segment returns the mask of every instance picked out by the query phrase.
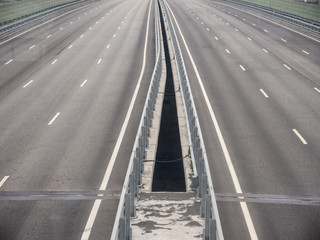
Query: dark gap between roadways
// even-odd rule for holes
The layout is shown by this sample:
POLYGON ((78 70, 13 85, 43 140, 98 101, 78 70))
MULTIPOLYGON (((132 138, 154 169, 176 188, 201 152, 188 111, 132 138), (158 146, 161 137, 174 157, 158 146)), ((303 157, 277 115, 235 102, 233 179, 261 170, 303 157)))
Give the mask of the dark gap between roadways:
POLYGON ((175 92, 170 58, 164 23, 162 14, 160 14, 161 25, 164 44, 164 48, 166 63, 166 70, 167 74, 166 79, 165 93, 163 103, 157 151, 156 156, 156 160, 153 178, 152 189, 153 192, 167 191, 170 192, 185 192, 186 190, 184 171, 180 137, 178 120, 177 115, 176 100, 174 92, 175 92))

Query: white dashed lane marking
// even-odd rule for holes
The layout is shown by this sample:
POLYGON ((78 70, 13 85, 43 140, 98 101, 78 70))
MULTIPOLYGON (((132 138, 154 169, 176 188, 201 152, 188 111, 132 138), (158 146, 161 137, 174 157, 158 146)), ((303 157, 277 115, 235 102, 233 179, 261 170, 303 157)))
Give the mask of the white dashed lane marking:
POLYGON ((306 145, 307 143, 307 142, 302 136, 296 129, 292 129, 294 133, 295 133, 302 143, 306 145))
POLYGON ((79 86, 82 87, 86 84, 87 80, 88 79, 84 80, 84 82, 79 86))
POLYGON ((242 70, 245 71, 247 70, 241 65, 239 65, 242 70))
POLYGON ((4 64, 7 65, 13 61, 13 59, 11 59, 4 64))
POLYGON ((9 177, 10 176, 5 176, 0 182, 0 189, 6 181, 9 177))
POLYGON ((260 88, 261 93, 266 97, 264 98, 269 98, 269 97, 262 88, 261 90, 260 88))
POLYGON ((285 64, 282 65, 289 70, 291 70, 291 68, 285 64))
POLYGON ((57 119, 60 114, 60 112, 56 113, 56 114, 51 120, 48 124, 49 126, 53 124, 53 122, 57 119))
POLYGON ((28 83, 23 86, 23 88, 25 88, 33 82, 33 80, 30 80, 28 83))
POLYGON ((310 54, 310 53, 304 50, 302 50, 302 52, 308 55, 310 54))

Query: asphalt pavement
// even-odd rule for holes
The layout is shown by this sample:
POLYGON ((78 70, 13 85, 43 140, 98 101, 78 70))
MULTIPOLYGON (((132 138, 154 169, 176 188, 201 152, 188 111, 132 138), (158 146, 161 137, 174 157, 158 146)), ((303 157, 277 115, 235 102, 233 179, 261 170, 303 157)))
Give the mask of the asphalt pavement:
MULTIPOLYGON (((85 233, 90 233, 90 239, 109 239, 113 225, 122 186, 154 65, 155 56, 154 35, 154 1, 111 0, 93 3, 29 29, 14 38, 0 41, 0 190, 18 193, 38 200, 22 200, 18 197, 10 201, 0 201, 0 239, 87 239, 85 233), (114 157, 114 164, 108 178, 105 195, 90 227, 86 228, 95 200, 73 200, 68 193, 76 191, 80 193, 100 190, 109 164, 114 157), (146 46, 146 65, 139 82, 146 46), (61 200, 54 200, 54 193, 60 194, 61 200), (139 89, 137 99, 133 98, 136 87, 139 89), (150 26, 145 46, 148 21, 150 26)), ((291 26, 222 2, 199 0, 167 0, 177 23, 176 28, 186 65, 207 151, 214 188, 219 197, 218 207, 225 239, 320 239, 320 206, 303 200, 304 197, 320 197, 320 134, 320 39, 291 26), (222 143, 213 120, 214 116, 219 124, 227 152, 222 150, 222 143), (244 195, 243 203, 230 201, 229 194, 244 195), (254 203, 248 201, 247 194, 253 194, 254 203), (277 199, 272 203, 267 203, 265 199, 277 199), (292 199, 303 199, 293 204, 292 199)))
POLYGON ((0 209, 0 239, 81 239, 84 232, 91 232, 90 239, 109 239, 111 234, 120 194, 141 115, 155 60, 154 45, 154 12, 148 17, 151 1, 102 1, 80 8, 37 27, 33 27, 9 41, 0 42, 0 150, 0 171, 1 191, 15 191, 40 200, 23 200, 1 201, 0 209), (106 192, 111 197, 103 200, 92 227, 85 229, 94 201, 90 200, 71 200, 67 193, 71 191, 98 191, 119 138, 122 125, 126 125, 121 146, 108 181, 106 192), (145 45, 146 47, 146 66, 140 83, 139 78, 143 63, 145 45), (133 106, 128 125, 124 124, 132 100, 133 106), (53 200, 52 190, 62 195, 63 200, 53 200), (48 195, 48 200, 42 200, 36 190, 48 195), (132 97, 137 86, 139 90, 136 100, 132 97), (147 25, 149 28, 146 46, 147 25))
POLYGON ((320 239, 320 206, 311 206, 307 201, 298 205, 289 201, 270 203, 266 203, 264 197, 271 198, 297 199, 310 196, 319 198, 320 147, 320 91, 320 38, 299 31, 289 25, 262 18, 255 13, 251 15, 247 10, 221 2, 200 0, 176 1, 168 1, 181 31, 181 35, 176 24, 176 30, 183 53, 202 129, 215 190, 220 195, 218 206, 224 235, 226 239, 320 239), (255 194, 254 203, 242 203, 230 201, 229 194, 244 194, 246 201, 246 194, 255 194), (214 111, 228 153, 222 150, 222 144, 217 135, 210 108, 214 111), (200 81, 195 70, 195 66, 200 76, 200 81), (194 62, 194 66, 189 56, 188 50, 194 62), (199 82, 205 86, 203 91, 199 82), (207 103, 204 94, 209 98, 207 103))

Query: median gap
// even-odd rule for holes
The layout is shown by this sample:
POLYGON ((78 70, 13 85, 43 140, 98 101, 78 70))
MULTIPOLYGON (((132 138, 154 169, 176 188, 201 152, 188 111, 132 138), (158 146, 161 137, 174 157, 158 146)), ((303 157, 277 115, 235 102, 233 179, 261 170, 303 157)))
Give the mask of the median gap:
POLYGON ((166 82, 163 102, 159 135, 158 140, 158 145, 156 155, 156 160, 153 177, 152 188, 152 192, 186 192, 185 178, 181 145, 178 119, 177 112, 176 100, 174 83, 169 51, 164 23, 162 14, 160 15, 161 26, 166 64, 166 82))

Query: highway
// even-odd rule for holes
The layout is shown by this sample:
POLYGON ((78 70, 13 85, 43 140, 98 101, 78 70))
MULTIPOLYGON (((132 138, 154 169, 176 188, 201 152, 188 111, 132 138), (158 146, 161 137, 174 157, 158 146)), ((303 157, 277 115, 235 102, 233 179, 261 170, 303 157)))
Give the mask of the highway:
POLYGON ((202 129, 215 190, 221 197, 230 194, 255 194, 255 203, 240 204, 223 198, 218 202, 218 206, 225 239, 320 239, 320 206, 309 206, 307 202, 298 206, 287 201, 308 196, 319 197, 320 147, 320 106, 320 39, 312 39, 271 22, 234 7, 230 7, 224 3, 201 0, 174 1, 168 0, 176 30, 183 53, 202 129), (265 198, 275 197, 288 199, 285 204, 264 202, 265 198), (215 118, 218 123, 218 127, 222 134, 223 142, 217 135, 217 127, 214 123, 215 118))
POLYGON ((22 191, 26 196, 40 197, 34 191, 44 191, 48 196, 48 200, 14 201, 1 201, 0 210, 0 239, 88 239, 110 239, 120 194, 141 115, 155 61, 154 42, 154 5, 149 1, 123 1, 113 0, 94 2, 48 22, 38 27, 32 27, 24 33, 8 41, 0 42, 0 150, 0 191, 22 191), (71 191, 92 191, 100 189, 116 195, 108 199, 104 199, 98 209, 93 207, 95 200, 73 200, 67 193, 71 191), (64 199, 55 201, 51 191, 58 191, 64 199), (106 172, 108 165, 112 172, 106 172), (89 215, 96 211, 97 215, 89 215))
MULTIPOLYGON (((97 1, 27 30, 12 38, 0 42, 0 191, 13 191, 25 197, 24 202, 19 198, 0 202, 0 239, 110 239, 120 194, 155 62, 154 1, 130 0, 97 1), (75 200, 67 193, 102 190, 108 198, 101 200, 75 200), (60 194, 61 200, 54 200, 54 193, 60 194), (28 196, 35 199, 27 201, 28 196)), ((303 199, 307 197, 320 197, 320 39, 287 25, 269 20, 235 6, 220 2, 203 0, 167 0, 185 61, 206 147, 214 187, 218 197, 218 207, 225 239, 239 240, 248 239, 320 239, 320 206, 303 199), (237 197, 230 201, 229 195, 244 197, 242 204, 237 197), (254 202, 247 202, 251 195, 254 202), (265 201, 271 199, 276 202, 270 203, 265 201)))

